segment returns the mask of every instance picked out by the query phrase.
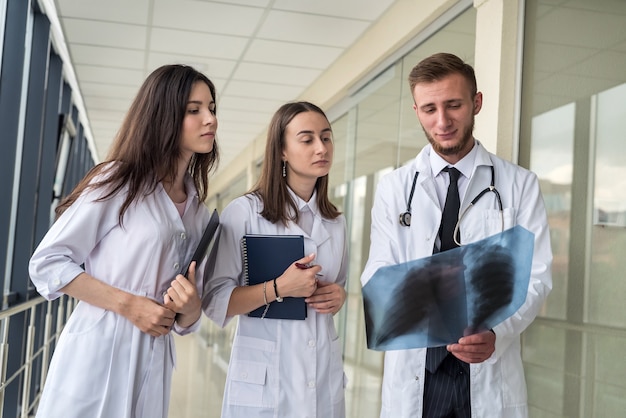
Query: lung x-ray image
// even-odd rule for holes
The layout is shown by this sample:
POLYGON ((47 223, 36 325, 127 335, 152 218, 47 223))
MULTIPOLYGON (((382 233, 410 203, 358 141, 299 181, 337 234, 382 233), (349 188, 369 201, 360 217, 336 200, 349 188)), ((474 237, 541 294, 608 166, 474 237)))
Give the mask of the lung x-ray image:
POLYGON ((396 265, 381 267, 362 289, 364 304, 368 348, 376 350, 389 350, 441 346, 457 342, 460 337, 490 329, 515 313, 525 301, 529 283, 535 235, 519 225, 501 233, 482 240, 424 258, 396 265))

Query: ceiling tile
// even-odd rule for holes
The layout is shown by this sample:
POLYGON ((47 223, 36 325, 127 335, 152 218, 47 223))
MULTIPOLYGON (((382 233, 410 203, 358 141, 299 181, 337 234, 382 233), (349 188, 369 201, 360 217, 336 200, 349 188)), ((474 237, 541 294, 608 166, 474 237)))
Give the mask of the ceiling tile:
POLYGON ((106 130, 116 130, 119 128, 119 124, 112 121, 110 121, 94 119, 95 120, 90 121, 90 123, 91 127, 95 130, 101 131, 106 130))
POLYGON ((142 26, 79 19, 69 18, 64 20, 63 25, 66 38, 70 44, 95 45, 144 50, 146 44, 146 27, 142 26))
POLYGON ((322 70, 328 68, 332 62, 340 56, 344 49, 337 47, 301 44, 299 43, 256 39, 250 45, 244 56, 244 60, 251 62, 269 63, 279 65, 284 65, 297 66, 322 70))
POLYGON ((259 38, 306 43, 307 44, 332 46, 345 48, 352 44, 363 32, 369 24, 363 21, 297 13, 278 11, 271 11, 257 35, 259 38))
MULTIPOLYGON (((228 0, 228 2, 232 4, 245 5, 259 7, 265 7, 269 4, 271 0, 228 0)), ((224 1, 220 0, 216 1, 212 0, 197 0, 197 1, 202 2, 212 3, 214 2, 221 3, 224 1)))
POLYGON ((95 109, 91 110, 87 110, 90 115, 90 120, 92 119, 98 121, 108 121, 112 122, 117 121, 121 121, 126 113, 127 109, 120 110, 116 109, 100 110, 95 109))
POLYGON ((107 83, 95 82, 89 82, 85 81, 80 84, 82 94, 85 96, 110 97, 115 97, 129 99, 133 99, 139 89, 134 86, 112 85, 107 83))
POLYGON ((107 66, 120 68, 143 69, 144 63, 144 51, 140 49, 137 50, 77 44, 72 44, 70 47, 70 53, 73 63, 78 65, 83 64, 107 66))
POLYGON ((186 0, 181 0, 174 2, 170 0, 156 0, 154 6, 154 15, 152 23, 155 27, 171 28, 190 31, 207 32, 225 35, 251 36, 264 14, 264 9, 246 6, 240 6, 215 2, 202 2, 186 0))
POLYGON ((64 18, 68 17, 81 18, 92 20, 111 21, 117 22, 143 25, 147 24, 149 17, 150 4, 152 0, 132 0, 134 1, 122 0, 90 1, 80 0, 55 0, 59 16, 64 18))
POLYGON ((236 109, 227 109, 218 111, 218 119, 220 123, 227 122, 244 123, 248 124, 261 125, 261 126, 269 123, 273 112, 268 111, 266 112, 246 112, 246 116, 245 121, 241 121, 241 112, 236 109))
MULTIPOLYGON (((218 111, 218 118, 222 109, 235 109, 246 112, 251 111, 269 111, 273 113, 276 110, 285 102, 281 100, 274 100, 266 98, 235 97, 235 96, 224 96, 219 100, 218 111)), ((220 94, 218 90, 218 98, 220 94)))
POLYGON ((108 83, 117 85, 138 86, 143 82, 144 76, 142 71, 126 69, 122 69, 106 67, 86 65, 75 65, 75 71, 79 79, 79 82, 91 82, 108 83))
POLYGON ((228 60, 204 56, 197 56, 178 54, 155 52, 148 53, 148 69, 154 69, 166 64, 184 64, 192 66, 197 70, 207 75, 215 84, 217 78, 227 79, 235 68, 236 60, 228 60))
POLYGON ((156 68, 166 64, 180 63, 190 65, 207 75, 215 84, 217 90, 219 131, 223 168, 265 130, 274 112, 285 102, 294 100, 356 40, 395 0, 318 0, 314 1, 266 0, 54 0, 86 109, 90 128, 100 159, 104 157, 131 103, 145 78, 156 68))
POLYGON ((224 121, 219 124, 218 132, 221 138, 228 138, 229 141, 238 135, 242 138, 246 138, 250 141, 257 137, 263 130, 267 126, 267 122, 254 124, 252 123, 243 123, 235 121, 224 121))
POLYGON ((273 4, 274 9, 300 12, 331 16, 342 17, 372 21, 378 18, 395 0, 343 0, 339 1, 335 0, 297 1, 289 0, 276 0, 273 4))
POLYGON ((226 87, 222 94, 233 96, 259 98, 270 98, 274 100, 289 101, 297 97, 303 91, 303 87, 287 86, 280 84, 273 84, 253 82, 232 80, 226 87))
POLYGON ((133 99, 114 98, 106 97, 84 96, 84 101, 86 106, 90 109, 97 110, 101 109, 105 110, 112 109, 128 109, 130 106, 133 99))
POLYGON ((155 52, 181 54, 193 56, 208 57, 212 57, 224 59, 238 59, 241 55, 248 41, 243 37, 233 37, 195 32, 168 29, 154 28, 151 30, 150 49, 155 52))
POLYGON ((321 70, 274 65, 251 63, 241 63, 233 75, 233 79, 237 80, 263 82, 305 87, 312 83, 321 73, 321 70))

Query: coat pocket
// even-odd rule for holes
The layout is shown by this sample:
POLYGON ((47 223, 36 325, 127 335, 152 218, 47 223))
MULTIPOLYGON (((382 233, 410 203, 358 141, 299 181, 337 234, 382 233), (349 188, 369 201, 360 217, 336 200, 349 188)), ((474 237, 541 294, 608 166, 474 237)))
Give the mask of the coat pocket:
POLYGON ((229 371, 229 386, 228 403, 235 405, 257 407, 269 406, 265 395, 267 383, 267 367, 265 364, 246 361, 234 361, 229 371))

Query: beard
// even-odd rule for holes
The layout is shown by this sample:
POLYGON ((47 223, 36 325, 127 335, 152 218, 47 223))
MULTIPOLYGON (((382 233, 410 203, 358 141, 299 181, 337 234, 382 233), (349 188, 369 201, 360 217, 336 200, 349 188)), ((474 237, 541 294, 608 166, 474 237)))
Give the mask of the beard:
POLYGON ((473 139, 474 118, 472 115, 471 123, 465 128, 463 132, 460 140, 454 145, 447 147, 442 146, 441 144, 434 140, 432 136, 422 127, 424 133, 432 147, 438 154, 448 156, 457 154, 464 150, 473 139))

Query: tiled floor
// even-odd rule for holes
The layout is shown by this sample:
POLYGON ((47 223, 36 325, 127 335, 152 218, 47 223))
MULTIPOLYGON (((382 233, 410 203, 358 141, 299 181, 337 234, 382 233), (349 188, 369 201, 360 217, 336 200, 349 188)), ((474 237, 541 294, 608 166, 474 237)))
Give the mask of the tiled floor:
MULTIPOLYGON (((224 330, 220 330, 210 325, 204 324, 200 333, 181 337, 176 335, 177 366, 173 378, 169 418, 219 418, 227 366, 234 327, 234 322, 224 330)), ((348 378, 348 385, 346 389, 346 409, 348 418, 378 418, 380 408, 380 376, 369 372, 364 368, 344 363, 344 368, 348 378)))

